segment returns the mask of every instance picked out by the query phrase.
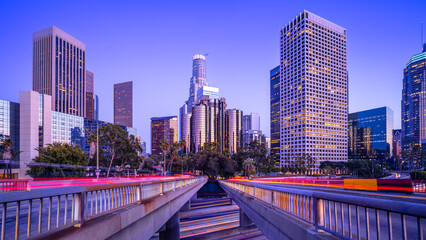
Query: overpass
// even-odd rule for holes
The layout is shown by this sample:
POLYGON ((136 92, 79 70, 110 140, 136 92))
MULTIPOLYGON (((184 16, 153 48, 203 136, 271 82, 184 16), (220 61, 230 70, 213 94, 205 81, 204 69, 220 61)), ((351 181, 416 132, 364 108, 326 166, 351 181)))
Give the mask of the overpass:
POLYGON ((1 240, 8 239, 93 239, 148 239, 159 230, 161 239, 179 239, 179 212, 205 183, 207 179, 203 177, 179 177, 171 178, 153 179, 149 181, 130 180, 125 181, 103 180, 98 184, 73 184, 63 187, 55 186, 47 188, 38 188, 27 191, 6 192, 0 193, 1 215, 1 231, 0 236, 1 240))
POLYGON ((426 196, 392 193, 370 193, 359 191, 352 191, 340 189, 329 189, 281 184, 262 183, 238 180, 220 181, 220 184, 225 191, 240 207, 240 224, 248 227, 252 222, 270 239, 423 239, 424 233, 426 213, 426 196))

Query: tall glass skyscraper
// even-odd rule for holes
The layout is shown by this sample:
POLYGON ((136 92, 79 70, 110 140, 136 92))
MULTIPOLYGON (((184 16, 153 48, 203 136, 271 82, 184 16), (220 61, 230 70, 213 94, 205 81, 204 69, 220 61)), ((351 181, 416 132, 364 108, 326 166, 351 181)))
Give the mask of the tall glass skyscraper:
POLYGON ((270 71, 270 124, 271 140, 270 153, 272 158, 275 163, 280 164, 280 65, 270 71))
POLYGON ((53 26, 37 32, 33 34, 33 91, 52 96, 51 98, 52 104, 51 103, 52 110, 78 116, 85 117, 86 113, 86 45, 80 41, 56 27, 53 26))
POLYGON ((239 148, 243 146, 243 132, 242 121, 243 113, 241 110, 235 109, 227 109, 225 112, 225 148, 227 148, 228 149, 230 154, 232 154, 236 153, 239 149, 239 148))
POLYGON ((195 102, 198 98, 197 95, 199 88, 203 87, 204 86, 208 86, 208 82, 206 76, 206 59, 204 55, 198 54, 193 56, 193 67, 192 76, 190 82, 190 92, 188 102, 189 108, 190 111, 195 102))
POLYGON ((114 84, 114 124, 130 127, 133 127, 133 81, 125 82, 124 83, 114 84))
POLYGON ((402 125, 401 134, 402 151, 411 151, 412 148, 417 145, 421 146, 423 139, 426 139, 426 44, 425 44, 422 52, 411 57, 406 65, 404 72, 402 98, 401 127, 402 125))
POLYGON ((86 94, 85 98, 86 104, 86 118, 93 119, 94 119, 94 95, 94 74, 91 72, 86 70, 86 94))
POLYGON ((317 168, 321 161, 347 161, 347 117, 348 112, 347 91, 346 31, 345 29, 310 12, 304 11, 281 30, 280 47, 281 52, 280 71, 281 131, 280 135, 281 152, 280 156, 281 166, 291 166, 297 157, 303 154, 311 156, 316 162, 317 168))
POLYGON ((393 145, 392 141, 393 137, 394 115, 392 110, 388 106, 349 114, 348 121, 348 151, 349 159, 375 159, 377 158, 382 159, 388 156, 392 155, 392 149, 393 145))

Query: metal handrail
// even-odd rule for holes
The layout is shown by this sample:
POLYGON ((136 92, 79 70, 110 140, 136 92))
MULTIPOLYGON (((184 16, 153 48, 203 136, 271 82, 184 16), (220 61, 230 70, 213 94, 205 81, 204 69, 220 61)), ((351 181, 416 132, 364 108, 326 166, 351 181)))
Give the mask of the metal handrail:
POLYGON ((409 225, 416 225, 416 230, 410 236, 417 234, 419 239, 423 239, 423 221, 426 217, 426 204, 406 201, 401 201, 363 196, 364 197, 339 193, 333 193, 322 191, 279 187, 277 186, 268 186, 264 184, 233 181, 222 181, 225 185, 241 192, 263 202, 272 207, 288 213, 313 224, 317 230, 321 229, 341 238, 350 239, 354 238, 361 239, 361 235, 369 240, 374 229, 378 240, 381 236, 381 219, 385 218, 387 225, 387 237, 391 240, 396 233, 400 233, 402 239, 407 239, 407 215, 416 219, 409 225), (400 215, 400 227, 397 223, 392 222, 394 213, 400 215), (371 229, 370 219, 375 221, 374 228, 371 229))
POLYGON ((28 238, 37 235, 43 234, 43 236, 51 232, 74 226, 78 227, 84 224, 85 221, 113 212, 133 204, 137 204, 157 196, 200 181, 205 178, 198 178, 189 177, 164 180, 123 182, 94 185, 62 187, 53 189, 37 189, 28 191, 0 193, 1 230, 0 235, 0 240, 9 239, 19 239, 24 237, 28 238), (22 231, 21 226, 25 220, 26 231, 22 231), (10 229, 15 229, 14 234, 10 229))

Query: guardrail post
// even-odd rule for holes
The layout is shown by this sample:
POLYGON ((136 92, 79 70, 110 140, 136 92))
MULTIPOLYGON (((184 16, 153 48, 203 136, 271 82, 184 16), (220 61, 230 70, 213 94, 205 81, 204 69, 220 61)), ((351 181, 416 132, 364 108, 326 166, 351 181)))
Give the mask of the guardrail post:
POLYGON ((177 187, 177 181, 175 181, 177 180, 173 181, 173 191, 175 191, 177 187))
POLYGON ((163 195, 163 184, 165 183, 160 183, 160 195, 163 195))
POLYGON ((315 230, 318 231, 318 227, 324 225, 324 218, 323 214, 324 202, 322 199, 320 199, 313 197, 313 209, 315 230))
POLYGON ((75 203, 74 210, 74 215, 73 213, 74 222, 79 222, 73 226, 76 227, 80 227, 83 225, 84 221, 84 208, 85 210, 84 203, 84 198, 85 192, 80 192, 82 193, 76 193, 74 196, 74 205, 75 203))
POLYGON ((137 197, 136 201, 140 203, 141 203, 142 197, 142 184, 139 184, 136 188, 136 199, 137 197))

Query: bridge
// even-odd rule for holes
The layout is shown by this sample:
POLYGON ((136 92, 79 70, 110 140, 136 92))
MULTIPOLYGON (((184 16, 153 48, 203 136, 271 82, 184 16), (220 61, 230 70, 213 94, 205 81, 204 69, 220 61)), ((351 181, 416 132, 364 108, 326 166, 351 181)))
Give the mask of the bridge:
MULTIPOLYGON (((111 178, 89 179, 51 179, 47 181, 6 181, 0 194, 1 232, 0 239, 150 239, 155 233, 159 233, 159 239, 180 239, 180 211, 188 208, 189 201, 207 181, 206 177, 177 176, 175 177, 111 178)), ((239 220, 240 228, 253 228, 254 224, 268 239, 423 239, 426 214, 426 194, 408 194, 408 181, 396 183, 374 180, 359 180, 368 191, 361 191, 355 180, 311 179, 285 179, 273 178, 252 180, 242 179, 220 180, 220 185, 226 193, 239 207, 239 220), (392 190, 383 192, 377 191, 381 189, 392 190)), ((424 186, 418 183, 411 188, 424 193, 424 186)))
POLYGON ((179 212, 205 183, 208 180, 204 177, 169 177, 171 178, 123 179, 80 180, 54 181, 37 182, 31 185, 33 189, 26 191, 5 192, 0 193, 1 215, 1 240, 8 239, 24 239, 28 238, 41 239, 148 239, 157 232, 160 231, 160 239, 179 239, 179 212))

